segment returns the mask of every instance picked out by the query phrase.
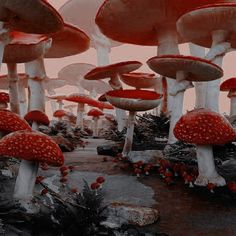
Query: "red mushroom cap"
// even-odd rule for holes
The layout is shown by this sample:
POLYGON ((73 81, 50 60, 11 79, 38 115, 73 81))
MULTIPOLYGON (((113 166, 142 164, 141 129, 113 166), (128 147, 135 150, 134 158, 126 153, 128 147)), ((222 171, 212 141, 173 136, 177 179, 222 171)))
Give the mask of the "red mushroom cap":
POLYGON ((4 110, 0 110, 0 130, 3 131, 8 132, 12 132, 20 130, 26 130, 31 131, 31 128, 27 122, 18 115, 10 111, 4 110))
POLYGON ((101 111, 97 109, 92 109, 86 114, 89 116, 98 117, 103 115, 105 114, 101 111))
POLYGON ((52 39, 52 45, 51 47, 45 55, 45 58, 61 58, 63 57, 75 55, 83 52, 89 49, 90 44, 90 40, 88 36, 82 31, 74 26, 68 24, 64 24, 64 26, 61 30, 54 34, 50 35, 52 39))
POLYGON ((53 113, 53 117, 61 118, 62 117, 67 115, 67 112, 63 110, 57 110, 53 113))
POLYGON ((0 103, 9 103, 10 101, 9 94, 4 92, 0 92, 0 103))
POLYGON ((43 162, 53 166, 61 166, 64 162, 64 158, 62 153, 58 145, 49 137, 43 134, 38 132, 26 131, 16 131, 4 137, 0 140, 0 156, 7 156, 16 158, 30 161, 43 162))
POLYGON ((180 140, 188 143, 192 143, 200 145, 211 145, 224 144, 231 141, 236 140, 236 133, 233 128, 230 124, 224 117, 217 113, 210 110, 204 109, 198 109, 191 111, 181 117, 177 123, 174 129, 174 134, 176 138, 180 140))
POLYGON ((172 78, 176 78, 176 75, 178 71, 182 71, 186 73, 187 73, 187 75, 186 80, 193 81, 208 81, 217 79, 223 76, 223 71, 220 67, 213 63, 207 60, 200 58, 191 56, 177 55, 164 55, 162 56, 158 56, 151 58, 147 61, 148 66, 155 72, 167 77, 172 78))
POLYGON ((231 78, 226 80, 220 85, 220 89, 221 91, 225 91, 236 90, 236 78, 231 78))
POLYGON ((152 73, 151 75, 151 73, 131 72, 132 73, 127 73, 120 76, 122 77, 120 77, 123 82, 128 85, 137 88, 151 88, 155 86, 157 84, 158 80, 156 75, 152 73))
POLYGON ((91 105, 92 106, 97 105, 97 101, 91 98, 87 95, 83 94, 74 93, 69 95, 68 95, 65 100, 78 103, 91 105))
POLYGON ((98 101, 98 103, 97 107, 100 109, 110 109, 111 110, 115 108, 110 104, 106 102, 102 102, 98 101))
POLYGON ((103 94, 98 98, 98 101, 105 102, 107 102, 106 96, 107 95, 103 94))
POLYGON ((131 72, 132 71, 136 70, 142 66, 142 63, 137 61, 124 61, 126 62, 121 62, 105 66, 97 67, 93 69, 84 76, 85 79, 92 80, 104 79, 112 77, 118 74, 122 74, 131 72))
POLYGON ((26 121, 31 123, 34 122, 48 126, 50 122, 48 116, 43 112, 38 110, 34 110, 29 112, 24 116, 24 118, 26 121))
POLYGON ((103 176, 99 176, 96 180, 97 183, 101 184, 105 182, 105 178, 103 176))
POLYGON ((114 106, 121 109, 131 111, 145 111, 157 107, 160 103, 162 96, 162 95, 156 93, 156 92, 144 90, 114 90, 106 93, 106 97, 109 102, 114 106))

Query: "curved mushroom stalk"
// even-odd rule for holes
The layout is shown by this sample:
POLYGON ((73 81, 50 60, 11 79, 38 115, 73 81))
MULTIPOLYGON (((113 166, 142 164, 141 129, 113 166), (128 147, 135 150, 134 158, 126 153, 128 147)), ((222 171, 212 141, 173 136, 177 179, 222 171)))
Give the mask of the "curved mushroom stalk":
MULTIPOLYGON (((212 46, 210 50, 206 56, 206 59, 210 60, 217 65, 221 67, 222 67, 223 58, 228 51, 231 50, 231 44, 226 42, 225 42, 228 32, 223 30, 217 30, 213 32, 212 33, 212 46)), ((207 85, 207 90, 205 96, 205 100, 206 102, 205 107, 217 112, 219 112, 219 101, 220 87, 220 83, 221 79, 216 79, 218 80, 208 82, 207 85)))
POLYGON ((83 116, 84 110, 84 104, 78 103, 77 112, 77 116, 76 125, 82 129, 80 130, 84 130, 83 116))
POLYGON ((197 145, 196 150, 197 154, 198 168, 199 174, 195 182, 196 185, 203 186, 207 186, 208 183, 212 183, 216 185, 217 186, 222 186, 226 185, 225 179, 217 173, 215 166, 213 154, 212 146, 204 145, 197 145))
POLYGON ((10 103, 11 111, 12 111, 17 114, 20 114, 19 102, 18 87, 18 80, 17 69, 17 65, 14 63, 8 63, 7 65, 8 71, 9 89, 10 103))
MULTIPOLYGON (((205 82, 196 82, 194 83, 195 91, 195 97, 196 95, 195 102, 195 109, 201 108, 205 107, 205 96, 207 89, 207 83, 205 82)), ((192 43, 189 44, 190 54, 192 55, 200 58, 204 58, 205 56, 205 48, 192 43)))
POLYGON ((24 84, 20 79, 18 82, 19 101, 20 109, 20 116, 23 117, 27 112, 28 107, 27 106, 27 100, 25 88, 24 84))
POLYGON ((97 60, 98 66, 108 65, 110 62, 109 55, 111 48, 111 44, 109 39, 104 35, 100 32, 99 28, 95 25, 94 29, 94 33, 91 37, 95 46, 97 53, 97 60))
POLYGON ((127 124, 127 130, 125 142, 122 153, 123 158, 124 157, 129 157, 129 155, 132 150, 133 137, 134 129, 135 120, 136 112, 132 111, 131 112, 130 110, 128 119, 127 124))

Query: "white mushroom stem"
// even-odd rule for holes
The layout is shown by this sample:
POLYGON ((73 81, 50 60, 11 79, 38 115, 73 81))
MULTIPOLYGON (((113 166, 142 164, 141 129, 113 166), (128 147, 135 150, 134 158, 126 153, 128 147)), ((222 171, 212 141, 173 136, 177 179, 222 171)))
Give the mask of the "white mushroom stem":
POLYGON ((216 185, 217 186, 222 186, 226 185, 224 178, 217 173, 214 161, 212 146, 206 145, 197 145, 196 150, 197 154, 198 168, 199 174, 195 182, 196 185, 203 186, 207 186, 208 183, 212 183, 216 185))
POLYGON ((34 110, 39 110, 44 112, 45 110, 45 93, 43 83, 43 79, 45 79, 46 75, 43 58, 41 57, 31 62, 26 63, 25 65, 26 69, 26 73, 29 75, 28 86, 29 98, 29 102, 28 107, 29 105, 29 111, 34 110))
MULTIPOLYGON (((57 102, 55 100, 51 100, 50 102, 52 111, 54 113, 57 109, 57 102)), ((56 92, 52 89, 47 89, 47 93, 51 96, 56 94, 56 92)))
MULTIPOLYGON (((23 205, 27 203, 30 203, 30 201, 33 195, 33 192, 37 175, 38 171, 39 163, 37 162, 22 160, 20 164, 14 190, 13 198, 20 200, 23 205)), ((32 127, 33 130, 37 130, 39 125, 35 122, 33 122, 32 127)))
POLYGON ((18 91, 18 82, 17 65, 14 63, 8 63, 7 65, 8 71, 9 89, 10 105, 11 111, 17 114, 20 114, 19 96, 18 91))
POLYGON ((62 110, 63 108, 63 104, 64 106, 63 100, 57 100, 58 106, 59 108, 57 109, 62 110))
POLYGON ((18 83, 18 90, 19 96, 20 112, 20 116, 23 117, 24 117, 24 116, 27 112, 27 100, 25 88, 24 83, 22 80, 19 80, 18 83))
MULTIPOLYGON (((159 44, 157 54, 158 56, 174 54, 172 55, 179 55, 178 40, 178 36, 175 30, 164 30, 161 32, 159 32, 159 36, 160 35, 158 39, 159 44)), ((174 87, 175 86, 175 82, 173 79, 167 78, 167 83, 168 97, 167 102, 168 100, 168 112, 171 112, 172 110, 173 98, 174 100, 173 96, 170 95, 170 89, 174 87)), ((160 30, 158 29, 157 29, 158 31, 160 30)), ((173 109, 175 109, 174 106, 173 109)))
POLYGON ((110 48, 109 48, 105 46, 100 45, 96 45, 97 56, 97 60, 98 66, 108 65, 109 63, 109 56, 110 48))
POLYGON ((122 153, 122 156, 127 157, 128 157, 130 153, 132 150, 133 137, 134 129, 135 120, 136 112, 132 111, 131 112, 130 110, 129 115, 127 123, 127 130, 125 142, 122 153))
POLYGON ((94 137, 98 137, 98 123, 99 117, 95 117, 97 116, 93 117, 93 135, 94 137))
POLYGON ((1 71, 1 67, 4 53, 5 46, 10 42, 10 39, 9 30, 4 28, 4 22, 1 22, 0 20, 0 69, 1 71))
POLYGON ((84 112, 84 104, 78 103, 77 112, 77 114, 76 125, 82 129, 80 130, 84 130, 83 114, 84 112))
POLYGON ((236 114, 236 90, 232 90, 228 93, 228 97, 230 98, 230 116, 235 116, 236 114))
MULTIPOLYGON (((212 33, 212 46, 210 50, 206 56, 206 59, 210 60, 214 63, 221 67, 222 67, 222 63, 224 55, 231 49, 231 47, 230 43, 225 42, 228 32, 227 32, 223 30, 218 30, 213 32, 212 33)), ((218 80, 211 81, 207 83, 207 90, 205 96, 205 100, 206 102, 205 107, 217 112, 219 112, 219 101, 220 87, 220 83, 221 79, 216 79, 218 80)))
MULTIPOLYGON (((205 107, 205 96, 207 88, 207 83, 205 82, 196 82, 194 83, 195 91, 195 97, 196 95, 195 102, 195 109, 201 108, 205 107)), ((190 54, 196 57, 204 58, 205 56, 205 48, 197 45, 195 44, 189 43, 190 54)))

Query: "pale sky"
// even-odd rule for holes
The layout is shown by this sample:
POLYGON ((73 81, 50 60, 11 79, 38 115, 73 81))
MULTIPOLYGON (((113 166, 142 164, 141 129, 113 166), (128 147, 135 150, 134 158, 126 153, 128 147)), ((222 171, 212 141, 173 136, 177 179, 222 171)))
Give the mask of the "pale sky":
MULTIPOLYGON (((145 65, 138 70, 145 72, 153 72, 144 64, 148 59, 156 55, 157 51, 156 47, 148 47, 132 45, 125 44, 118 47, 112 48, 110 56, 110 62, 113 63, 121 61, 130 60, 136 60, 140 61, 145 65)), ((74 63, 88 63, 96 65, 96 61, 97 59, 95 49, 92 48, 87 51, 81 54, 74 56, 68 57, 61 59, 49 59, 45 60, 45 63, 48 76, 52 78, 56 78, 59 70, 65 66, 74 63)), ((236 52, 228 53, 225 57, 223 65, 224 72, 224 76, 222 80, 232 77, 236 76, 236 52)), ((189 89, 186 93, 186 97, 185 101, 184 110, 189 110, 193 109, 194 103, 194 94, 193 89, 189 89)), ((220 100, 220 111, 228 113, 229 109, 229 100, 227 97, 227 93, 221 93, 220 100)), ((68 94, 72 92, 77 92, 77 88, 67 86, 60 89, 55 90, 59 93, 64 93, 68 94)), ((60 8, 66 1, 64 0, 48 0, 56 9, 60 8)), ((180 51, 184 54, 188 54, 188 49, 187 45, 180 45, 180 51)), ((24 72, 24 68, 21 64, 18 67, 19 72, 24 72)), ((7 66, 3 65, 1 73, 4 74, 6 73, 6 67, 7 66)), ((51 113, 49 108, 49 106, 47 110, 49 114, 51 113)))

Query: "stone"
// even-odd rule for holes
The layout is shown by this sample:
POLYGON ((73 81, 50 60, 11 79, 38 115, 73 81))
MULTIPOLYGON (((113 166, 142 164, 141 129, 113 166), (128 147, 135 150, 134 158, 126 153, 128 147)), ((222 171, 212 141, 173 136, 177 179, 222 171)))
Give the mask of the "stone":
POLYGON ((113 156, 113 157, 115 156, 123 150, 118 146, 116 145, 105 145, 103 146, 98 146, 97 149, 97 154, 100 155, 113 156))
POLYGON ((119 202, 115 202, 115 203, 110 204, 107 209, 107 215, 108 217, 106 221, 114 224, 115 225, 119 225, 128 224, 132 225, 141 226, 140 227, 152 224, 158 220, 159 218, 159 212, 158 210, 153 208, 140 206, 129 204, 119 202))
POLYGON ((139 161, 143 161, 143 163, 147 164, 151 164, 155 165, 158 164, 158 160, 164 157, 163 154, 164 153, 160 150, 144 150, 142 151, 131 151, 131 153, 129 155, 129 160, 133 163, 135 163, 139 161))
POLYGON ((64 138, 65 137, 59 136, 51 136, 51 137, 54 141, 55 142, 57 143, 63 152, 72 152, 75 148, 75 147, 69 140, 64 138))

